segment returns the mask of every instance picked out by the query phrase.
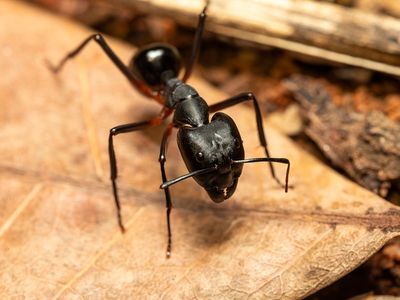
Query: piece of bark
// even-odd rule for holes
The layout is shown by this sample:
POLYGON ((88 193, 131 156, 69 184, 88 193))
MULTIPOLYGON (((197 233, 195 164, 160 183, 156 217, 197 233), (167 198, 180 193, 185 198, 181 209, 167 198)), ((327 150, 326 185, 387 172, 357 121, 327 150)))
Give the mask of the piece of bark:
MULTIPOLYGON (((365 68, 398 76, 400 76, 400 42, 398 38, 400 34, 400 21, 395 18, 382 15, 377 15, 359 10, 321 2, 306 0, 277 1, 273 0, 233 0, 229 1, 219 0, 212 0, 209 5, 206 29, 220 35, 264 46, 271 46, 326 60, 365 68)), ((204 6, 205 1, 185 1, 173 0, 169 1, 155 0, 117 0, 121 3, 126 4, 145 12, 171 17, 184 25, 196 26, 197 16, 204 6)))
MULTIPOLYGON (((144 120, 159 113, 161 107, 137 94, 94 42, 56 76, 45 67, 44 58, 55 62, 89 35, 89 31, 70 22, 13 1, 0 1, 0 70, 1 127, 0 160, 0 298, 100 298, 159 298, 172 299, 187 298, 286 299, 301 298, 327 285, 355 268, 400 232, 400 210, 371 193, 346 180, 298 148, 286 138, 268 127, 267 134, 271 153, 278 157, 288 157, 293 165, 289 181, 294 187, 287 194, 270 178, 266 164, 254 164, 245 167, 236 194, 228 201, 219 205, 212 203, 203 190, 191 179, 172 188, 174 208, 172 214, 173 246, 171 259, 165 259, 166 236, 164 192, 158 189, 161 179, 158 160, 161 127, 117 137, 115 143, 120 174, 119 181, 123 217, 128 231, 123 235, 118 230, 108 171, 107 137, 110 128, 118 124, 144 120)), ((236 120, 244 141, 247 157, 264 155, 257 137, 253 109, 239 106, 226 111, 236 120)), ((172 138, 167 157, 167 175, 171 178, 187 172, 176 147, 176 142, 172 138)), ((189 82, 211 103, 227 97, 194 76, 189 82)), ((107 39, 124 61, 128 61, 133 51, 132 47, 107 39)), ((277 167, 277 174, 282 179, 286 169, 277 167)))
POLYGON ((336 107, 332 102, 332 98, 329 92, 322 83, 300 75, 294 75, 286 81, 286 86, 291 90, 301 106, 303 116, 307 123, 305 130, 306 134, 311 138, 334 164, 345 171, 348 175, 361 185, 378 194, 385 197, 392 184, 400 181, 400 125, 386 117, 383 113, 376 111, 362 114, 336 107))

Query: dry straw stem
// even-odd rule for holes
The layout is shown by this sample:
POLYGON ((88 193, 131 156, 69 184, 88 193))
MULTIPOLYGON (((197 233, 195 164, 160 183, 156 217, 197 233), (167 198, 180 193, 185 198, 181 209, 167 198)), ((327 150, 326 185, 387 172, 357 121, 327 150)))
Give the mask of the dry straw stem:
MULTIPOLYGON (((81 56, 68 64, 61 74, 55 76, 45 67, 44 58, 56 61, 88 35, 89 31, 73 23, 12 0, 0 2, 0 97, 1 101, 0 158, 0 229, 0 299, 23 297, 34 299, 53 298, 152 298, 175 299, 181 298, 224 299, 284 299, 301 298, 333 282, 360 264, 400 232, 400 212, 397 208, 332 171, 271 128, 267 130, 271 153, 278 157, 287 157, 292 161, 291 184, 295 186, 287 194, 270 178, 266 164, 245 166, 236 195, 225 203, 218 205, 211 202, 202 189, 190 180, 173 188, 174 209, 172 214, 173 230, 173 251, 171 260, 165 259, 166 236, 164 194, 158 188, 160 184, 158 157, 161 127, 116 138, 123 213, 127 231, 123 236, 118 230, 108 173, 107 137, 109 128, 118 124, 147 119, 159 112, 160 106, 136 93, 95 44, 88 47, 81 56)), ((241 131, 248 157, 261 156, 263 152, 258 143, 254 113, 251 108, 239 106, 226 111, 236 120, 241 131)), ((185 168, 177 150, 176 141, 171 141, 168 152, 167 171, 170 178, 185 173, 185 168)), ((211 103, 226 97, 196 77, 189 81, 211 103)), ((109 39, 113 48, 126 62, 134 50, 130 47, 109 39)), ((284 177, 284 168, 279 168, 278 175, 284 177)))
MULTIPOLYGON (((400 76, 400 21, 396 18, 364 12, 360 10, 323 2, 307 0, 288 0, 284 1, 270 0, 210 0, 206 30, 228 37, 262 46, 274 47, 333 62, 365 68, 393 75, 400 76)), ((183 24, 195 26, 198 15, 206 1, 202 0, 189 1, 175 0, 166 1, 162 0, 116 0, 141 11, 170 16, 183 24)))

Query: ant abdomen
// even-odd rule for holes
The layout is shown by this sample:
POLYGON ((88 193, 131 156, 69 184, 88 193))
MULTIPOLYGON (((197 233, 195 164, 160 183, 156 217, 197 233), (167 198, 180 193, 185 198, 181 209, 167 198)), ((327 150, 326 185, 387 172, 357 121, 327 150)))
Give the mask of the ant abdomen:
POLYGON ((181 59, 178 50, 174 47, 170 45, 161 43, 155 43, 157 44, 152 44, 143 48, 139 49, 130 62, 129 66, 133 73, 149 86, 153 90, 157 91, 162 89, 162 85, 164 81, 162 77, 166 75, 171 78, 177 77, 181 68, 181 59))

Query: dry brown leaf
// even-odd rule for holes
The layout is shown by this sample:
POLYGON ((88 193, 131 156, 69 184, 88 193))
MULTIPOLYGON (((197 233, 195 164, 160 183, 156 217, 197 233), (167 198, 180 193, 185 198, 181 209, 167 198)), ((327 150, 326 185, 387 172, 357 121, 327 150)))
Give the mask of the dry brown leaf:
MULTIPOLYGON (((171 260, 165 259, 166 236, 164 195, 158 188, 161 179, 157 162, 161 128, 117 137, 116 148, 121 174, 120 180, 123 214, 128 230, 124 236, 119 233, 108 175, 107 134, 112 126, 153 116, 161 109, 157 104, 138 95, 112 65, 96 45, 92 45, 78 58, 69 64, 59 76, 53 76, 45 67, 44 58, 55 61, 88 35, 88 31, 72 23, 13 1, 0 1, 0 80, 1 118, 0 171, 1 184, 0 237, 0 298, 101 298, 201 298, 205 299, 216 298, 301 298, 336 280, 360 264, 400 231, 399 210, 327 168, 270 128, 267 133, 273 155, 289 158, 292 163, 291 182, 295 187, 285 194, 270 177, 266 165, 245 166, 237 194, 222 205, 213 204, 199 186, 191 180, 173 187, 173 251, 171 260)), ((242 133, 248 157, 263 155, 257 140, 253 111, 242 106, 227 110, 237 121, 242 133)), ((185 169, 174 141, 169 146, 167 168, 169 177, 183 174, 185 169)), ((227 97, 211 88, 198 78, 190 81, 209 102, 227 97)), ((125 61, 130 57, 132 48, 113 42, 113 46, 125 61)), ((285 176, 283 168, 278 170, 281 177, 285 176)))

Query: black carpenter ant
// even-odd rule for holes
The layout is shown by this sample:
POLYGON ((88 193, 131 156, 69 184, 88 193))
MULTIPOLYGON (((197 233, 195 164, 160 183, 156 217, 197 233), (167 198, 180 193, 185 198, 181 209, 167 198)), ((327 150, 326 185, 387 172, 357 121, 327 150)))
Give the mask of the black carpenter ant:
POLYGON ((191 74, 193 66, 198 56, 206 17, 207 5, 200 14, 191 56, 182 79, 178 78, 181 67, 181 58, 176 48, 171 45, 163 43, 152 44, 138 50, 131 60, 128 67, 123 63, 109 46, 101 34, 94 34, 85 39, 77 48, 66 55, 57 66, 48 65, 54 73, 59 72, 67 61, 75 56, 92 40, 98 43, 105 53, 135 88, 139 90, 142 94, 159 102, 164 107, 159 115, 151 120, 120 125, 112 128, 109 133, 108 146, 112 187, 117 213, 119 227, 124 232, 120 211, 120 205, 116 181, 117 177, 117 167, 113 141, 114 137, 119 134, 131 132, 162 124, 162 121, 173 113, 173 119, 165 129, 161 142, 159 159, 163 184, 159 187, 165 190, 168 237, 166 256, 170 257, 172 240, 171 236, 170 215, 172 206, 169 186, 191 177, 206 190, 211 199, 215 202, 219 203, 231 197, 236 189, 244 163, 269 162, 270 170, 274 179, 282 186, 275 174, 272 162, 287 164, 285 187, 285 193, 288 189, 288 179, 290 164, 289 160, 285 158, 271 158, 268 151, 260 109, 255 96, 250 92, 240 94, 209 106, 204 99, 200 97, 196 90, 186 83, 191 74), (210 122, 209 114, 238 104, 246 101, 252 101, 254 107, 259 139, 265 151, 266 157, 244 159, 244 150, 241 137, 237 127, 232 118, 222 112, 218 112, 213 115, 210 122), (171 180, 167 180, 165 169, 167 141, 174 127, 179 129, 177 135, 178 146, 189 173, 171 180))

